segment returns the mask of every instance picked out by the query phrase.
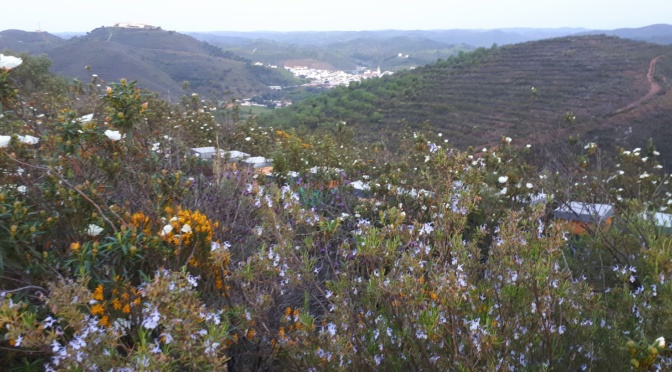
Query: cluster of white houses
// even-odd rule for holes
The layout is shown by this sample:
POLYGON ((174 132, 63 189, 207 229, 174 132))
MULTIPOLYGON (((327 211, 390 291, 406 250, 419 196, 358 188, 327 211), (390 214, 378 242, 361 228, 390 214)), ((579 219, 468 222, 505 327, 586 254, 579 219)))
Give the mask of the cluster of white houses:
MULTIPOLYGON (((615 214, 615 207, 609 204, 591 203, 571 201, 562 203, 551 212, 554 218, 568 223, 571 234, 580 235, 592 232, 596 228, 609 228, 612 223, 612 219, 615 214)), ((214 147, 191 148, 191 154, 205 160, 212 160, 214 168, 227 169, 238 169, 239 167, 252 170, 256 173, 265 176, 269 179, 275 178, 272 159, 259 156, 255 156, 239 151, 233 150, 227 151, 219 150, 214 147)), ((672 214, 662 213, 644 212, 638 217, 648 221, 652 221, 662 234, 672 235, 672 214)), ((419 189, 406 189, 389 185, 387 189, 395 194, 409 196, 413 198, 435 198, 435 192, 419 189)), ((368 198, 372 196, 371 184, 357 179, 349 184, 355 196, 362 198, 368 198)), ((343 171, 337 168, 314 167, 309 170, 309 174, 331 174, 335 176, 341 175, 343 171)), ((528 203, 534 205, 547 202, 546 195, 540 194, 532 197, 528 203)), ((341 182, 335 177, 327 183, 329 188, 337 187, 341 182)), ((288 178, 298 180, 299 172, 288 172, 288 178)), ((458 189, 462 188, 462 183, 457 181, 453 184, 453 188, 458 189)))

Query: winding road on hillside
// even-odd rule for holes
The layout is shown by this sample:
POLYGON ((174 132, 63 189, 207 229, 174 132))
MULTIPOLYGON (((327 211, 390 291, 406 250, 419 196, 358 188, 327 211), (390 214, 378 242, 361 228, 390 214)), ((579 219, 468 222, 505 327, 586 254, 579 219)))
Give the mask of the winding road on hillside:
POLYGON ((650 85, 648 93, 638 100, 616 111, 616 114, 626 111, 639 106, 644 102, 648 100, 660 92, 662 86, 655 81, 654 82, 654 77, 656 65, 657 61, 663 56, 657 56, 650 61, 649 69, 647 75, 647 79, 650 85))

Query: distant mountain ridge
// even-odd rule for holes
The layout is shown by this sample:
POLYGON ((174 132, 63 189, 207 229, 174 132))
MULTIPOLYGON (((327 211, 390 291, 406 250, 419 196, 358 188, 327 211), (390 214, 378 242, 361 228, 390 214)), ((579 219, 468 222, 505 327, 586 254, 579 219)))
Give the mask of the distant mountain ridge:
POLYGON ((661 44, 672 45, 672 25, 666 24, 656 24, 638 28, 623 28, 611 30, 595 30, 582 33, 587 35, 591 34, 592 35, 602 34, 635 40, 661 44))
POLYGON ((624 29, 608 31, 593 31, 582 28, 558 28, 554 29, 534 28, 512 28, 485 30, 467 30, 463 29, 441 30, 407 30, 351 31, 312 32, 239 32, 225 31, 188 33, 196 38, 212 43, 232 52, 253 60, 275 65, 280 65, 287 61, 304 60, 313 65, 327 65, 334 69, 346 70, 361 66, 393 71, 421 66, 434 62, 440 58, 444 59, 463 51, 473 50, 478 47, 489 47, 495 44, 500 46, 545 39, 584 34, 610 34, 615 36, 664 44, 669 44, 672 39, 669 35, 669 25, 654 25, 636 29, 624 29))
POLYGON ((477 47, 489 47, 495 44, 504 45, 567 35, 587 30, 583 29, 521 29, 483 30, 407 30, 300 32, 232 32, 188 33, 196 38, 216 45, 248 58, 270 64, 280 65, 285 61, 298 59, 311 60, 313 64, 329 64, 333 69, 350 70, 359 66, 373 68, 380 66, 383 70, 399 70, 425 65, 454 55, 461 51, 472 50, 477 47))
POLYGON ((107 81, 117 81, 121 78, 140 80, 139 86, 153 90, 165 96, 179 96, 183 94, 183 82, 189 81, 189 93, 194 92, 212 97, 227 94, 237 97, 247 97, 269 92, 269 85, 283 85, 295 83, 295 79, 288 72, 251 65, 250 61, 184 34, 172 31, 132 29, 116 27, 103 27, 93 30, 86 35, 65 40, 44 32, 31 32, 8 30, 0 32, 0 50, 10 50, 35 54, 46 54, 53 62, 51 71, 88 81, 92 73, 107 81), (89 72, 83 66, 90 66, 89 72))
POLYGON ((243 43, 247 40, 262 39, 271 40, 283 43, 303 45, 324 46, 335 43, 341 43, 364 38, 379 40, 401 37, 423 38, 446 44, 464 44, 476 47, 488 47, 495 43, 500 45, 516 43, 554 37, 565 36, 588 30, 580 28, 540 29, 528 28, 518 28, 514 29, 474 30, 460 29, 438 30, 390 30, 368 31, 337 31, 315 32, 304 31, 290 32, 273 32, 267 31, 249 32, 222 31, 191 33, 186 33, 200 40, 227 43, 243 43))

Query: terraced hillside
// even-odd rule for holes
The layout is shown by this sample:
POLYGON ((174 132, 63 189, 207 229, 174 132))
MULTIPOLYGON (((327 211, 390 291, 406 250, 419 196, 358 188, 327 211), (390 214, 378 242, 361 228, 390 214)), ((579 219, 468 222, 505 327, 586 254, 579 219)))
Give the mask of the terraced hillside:
POLYGON ((359 85, 338 89, 261 119, 262 123, 287 126, 304 125, 309 127, 326 126, 344 121, 353 126, 361 139, 374 141, 380 139, 383 130, 397 130, 402 124, 417 128, 424 126, 443 133, 453 144, 463 148, 491 144, 499 141, 505 135, 531 142, 544 142, 573 133, 583 134, 585 138, 606 139, 608 144, 623 144, 641 137, 657 137, 660 141, 669 130, 661 131, 656 125, 672 115, 670 99, 670 79, 672 75, 672 47, 601 36, 583 36, 543 40, 498 48, 482 49, 418 69, 377 80, 368 80, 359 85), (661 86, 659 92, 631 108, 623 109, 645 97, 652 85, 647 76, 652 59, 660 56, 650 77, 661 86))
POLYGON ((291 85, 297 82, 289 72, 253 66, 250 61, 188 36, 173 31, 129 29, 114 27, 104 27, 93 30, 87 35, 64 41, 52 35, 48 39, 45 33, 15 32, 4 31, 0 35, 0 50, 7 49, 31 53, 46 53, 53 62, 51 71, 89 81, 93 72, 109 82, 123 78, 139 80, 141 86, 155 91, 165 96, 181 97, 184 80, 189 82, 189 91, 213 97, 229 92, 236 97, 247 97, 269 92, 268 85, 291 85), (90 66, 90 70, 85 70, 83 66, 90 66))

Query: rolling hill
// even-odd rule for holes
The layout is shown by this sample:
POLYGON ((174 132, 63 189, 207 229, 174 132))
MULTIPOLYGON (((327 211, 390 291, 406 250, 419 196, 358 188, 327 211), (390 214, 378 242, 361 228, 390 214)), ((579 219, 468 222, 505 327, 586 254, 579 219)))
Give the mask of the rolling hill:
POLYGON ((353 70, 360 65, 374 69, 379 66, 384 70, 397 70, 420 66, 434 62, 440 58, 447 58, 461 51, 472 50, 477 47, 489 47, 495 44, 502 45, 568 35, 586 30, 565 28, 561 29, 522 29, 484 30, 391 30, 369 31, 295 32, 228 32, 188 33, 198 39, 212 43, 226 50, 249 59, 275 65, 290 64, 294 61, 301 60, 303 64, 343 70, 353 70))
POLYGON ((603 36, 583 36, 551 39, 487 49, 482 48, 435 64, 380 79, 367 80, 358 85, 340 88, 260 118, 263 124, 279 126, 305 126, 311 128, 333 125, 345 121, 362 141, 384 140, 384 131, 398 131, 400 127, 429 128, 440 133, 457 147, 479 146, 497 143, 504 136, 514 137, 518 143, 544 143, 576 133, 607 146, 639 144, 652 136, 661 148, 672 150, 670 136, 672 132, 667 126, 672 113, 672 98, 670 82, 672 78, 672 47, 603 36), (660 88, 647 96, 654 83, 660 88), (652 65, 651 80, 646 77, 652 65))
POLYGON ((598 30, 586 32, 585 34, 590 34, 594 35, 601 34, 635 40, 661 44, 672 45, 672 25, 664 24, 658 24, 654 25, 651 25, 639 28, 623 28, 611 30, 598 30))
POLYGON ((9 30, 0 31, 0 50, 4 49, 21 52, 26 52, 32 54, 38 54, 45 53, 46 50, 56 47, 65 43, 65 40, 59 37, 46 32, 30 32, 19 30, 11 29, 9 30))
POLYGON ((64 40, 44 32, 37 33, 11 30, 0 32, 0 51, 5 49, 36 54, 45 54, 53 60, 52 72, 88 81, 93 73, 107 81, 115 81, 124 78, 141 81, 140 86, 170 97, 177 97, 183 94, 183 82, 189 81, 189 91, 212 97, 216 97, 228 93, 236 97, 247 97, 269 92, 268 85, 289 85, 297 82, 287 71, 269 69, 252 65, 250 61, 189 36, 172 31, 135 29, 115 27, 104 27, 93 30, 84 36, 64 40), (89 66, 91 71, 87 70, 83 66, 89 66))

